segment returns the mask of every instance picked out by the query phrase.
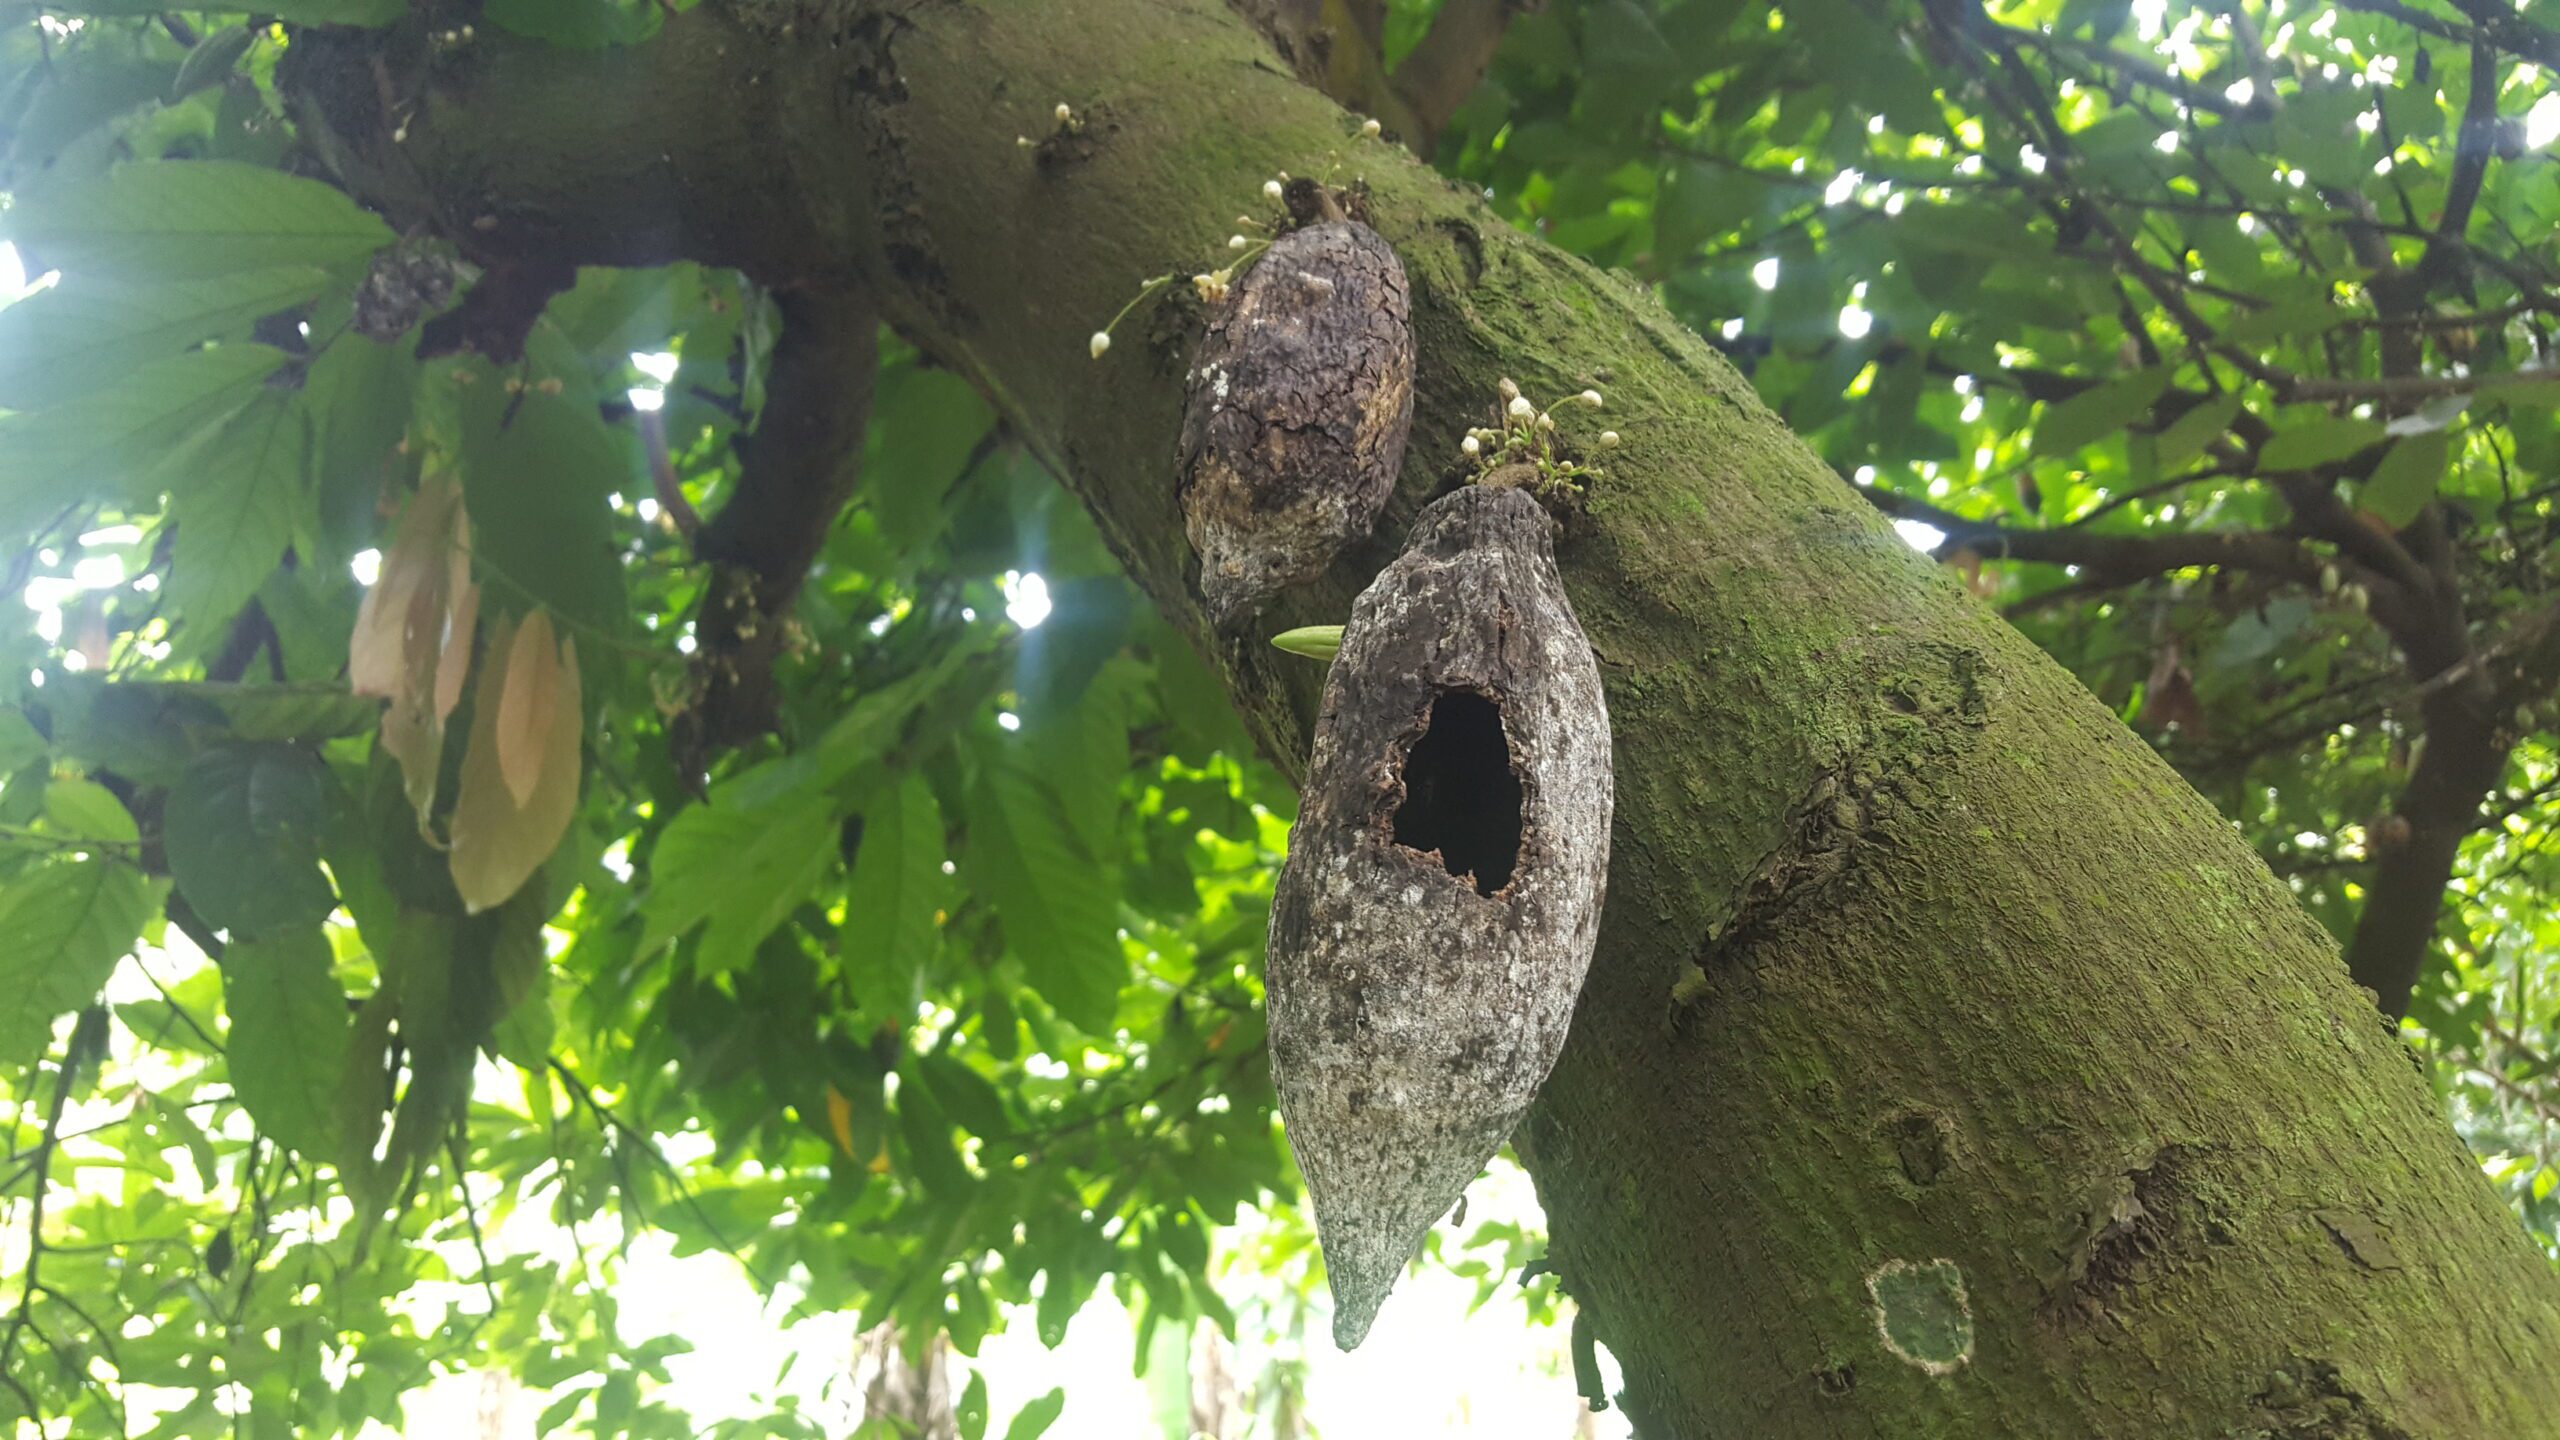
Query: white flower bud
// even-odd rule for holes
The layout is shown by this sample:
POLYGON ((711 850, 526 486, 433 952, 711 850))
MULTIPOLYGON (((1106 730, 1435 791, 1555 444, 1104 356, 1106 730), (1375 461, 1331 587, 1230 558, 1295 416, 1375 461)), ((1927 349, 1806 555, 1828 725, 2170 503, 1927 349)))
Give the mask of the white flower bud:
POLYGON ((1603 405, 1603 397, 1596 389, 1587 389, 1575 397, 1582 403, 1592 409, 1600 409, 1603 405))
POLYGON ((1365 137, 1375 138, 1382 133, 1382 125, 1379 120, 1372 118, 1365 121, 1361 129, 1361 134, 1365 137))
POLYGON ((1228 247, 1231 251, 1241 251, 1247 248, 1250 243, 1249 239, 1241 234, 1234 234, 1229 238, 1228 247))
POLYGON ((1070 105, 1064 102, 1060 102, 1055 106, 1054 113, 1056 121, 1062 125, 1070 122, 1074 116, 1070 105))
POLYGON ((1279 201, 1283 198, 1284 188, 1279 180, 1275 179, 1266 181, 1262 188, 1265 197, 1272 201, 1279 201))
POLYGON ((1618 432, 1611 430, 1602 432, 1598 439, 1599 446, 1604 449, 1614 448, 1622 442, 1618 432))
POLYGON ((1536 415, 1536 424, 1541 431, 1552 431, 1556 428, 1551 413, 1541 412, 1536 415))
POLYGON ((1498 390, 1501 396, 1507 401, 1519 399, 1521 393, 1516 383, 1512 380, 1506 377, 1498 380, 1498 390))
POLYGON ((1481 443, 1475 434, 1470 434, 1462 440, 1461 449, 1463 454, 1470 457, 1478 456, 1481 451, 1481 443))
POLYGON ((1509 397, 1508 414, 1515 419, 1528 420, 1536 415, 1535 407, 1525 398, 1515 392, 1509 397))
POLYGON ((1091 337, 1089 343, 1090 355, 1099 360, 1111 347, 1111 336, 1106 331, 1097 331, 1091 337))

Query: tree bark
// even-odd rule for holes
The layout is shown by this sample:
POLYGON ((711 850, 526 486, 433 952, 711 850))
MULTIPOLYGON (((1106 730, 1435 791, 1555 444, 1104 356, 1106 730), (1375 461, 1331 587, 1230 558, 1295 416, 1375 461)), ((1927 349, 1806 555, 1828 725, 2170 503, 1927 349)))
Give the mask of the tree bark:
POLYGON ((1623 440, 1558 549, 1566 584, 1600 659, 1614 723, 1617 817, 1602 943, 1563 1059, 1516 1143, 1549 1209, 1553 1262, 1625 1370, 1624 1404, 1645 1436, 2524 1436, 2560 1434, 2560 1284, 2449 1131, 2427 1086, 2316 927, 2225 822, 2063 671, 1907 547, 1642 288, 1519 234, 1293 77, 1246 23, 1212 0, 879 3, 699 7, 634 51, 571 54, 491 35, 459 59, 390 37, 302 34, 281 82, 353 191, 488 258, 531 252, 590 264, 714 260, 786 288, 863 287, 906 336, 973 379, 1088 506, 1142 588, 1212 656, 1261 742, 1292 772, 1302 765, 1321 671, 1264 643, 1278 627, 1340 621, 1511 376, 1539 399, 1597 387, 1623 440), (1217 637, 1205 621, 1173 483, 1185 368, 1202 314, 1179 285, 1137 309, 1099 361, 1086 339, 1153 275, 1219 266, 1235 217, 1279 171, 1369 184, 1371 216, 1407 266, 1419 356, 1414 427, 1400 487, 1376 538, 1273 606, 1254 635, 1217 637), (369 67, 390 64, 404 114, 386 114, 369 67))

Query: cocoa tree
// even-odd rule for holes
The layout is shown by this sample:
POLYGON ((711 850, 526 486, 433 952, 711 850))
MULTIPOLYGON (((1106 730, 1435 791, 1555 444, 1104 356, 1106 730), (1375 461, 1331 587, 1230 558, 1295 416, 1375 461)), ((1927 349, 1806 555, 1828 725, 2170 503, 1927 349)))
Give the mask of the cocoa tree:
MULTIPOLYGON (((1697 249, 1752 222, 1686 189, 1733 158, 1708 143, 2034 131, 2049 183, 2009 176, 2031 242, 2078 247, 2058 279, 1943 264, 1926 283, 2023 295, 2057 334, 2103 290, 2126 374, 1945 353, 1843 351, 1819 384, 1732 340, 1800 429, 1929 417, 1888 390, 1949 366, 2042 411, 2040 453, 2104 504, 2153 482, 2072 458, 2124 431, 2231 471, 2279 482, 2245 526, 2116 537, 1931 493, 1925 515, 1971 555, 2080 565, 2088 582, 2223 572, 2364 597, 2430 737, 2407 774, 2408 864, 2358 970, 2398 1010, 2458 851, 2560 663, 2552 626, 2474 630, 2452 512, 2407 446, 2478 406, 2523 455, 2549 391, 2523 353, 2487 382, 2394 346, 2466 282, 2539 336, 2539 254, 2472 238, 2503 151, 2452 144, 2434 221, 2373 219, 2348 317, 2373 348, 2304 359, 2345 322, 2266 321, 2117 213, 2092 132, 2169 94, 2191 146, 2250 91, 2358 134, 2312 74, 2266 61, 2271 11, 2198 12, 2228 48, 2172 71, 2110 44, 2123 16, 1662 5, 1075 3, 640 6, 298 0, 267 25, 105 13, 22 28, 9 238, 61 283, 0 313, 0 491, 32 575, 114 555, 117 582, 64 598, 57 636, 20 636, 7 807, 7 1011, 29 1244, 0 1342, 0 1404, 113 1426, 137 1382, 187 1393, 161 1432, 353 1428, 442 1363, 518 1366, 598 1434, 694 1433, 650 1393, 664 1350, 617 1345, 603 1262, 489 1251, 486 1228, 526 1206, 730 1250, 758 1279, 971 1352, 1014 1303, 1049 1337, 1106 1281, 1155 1329, 1228 1314, 1209 1239, 1243 1205, 1294 1193, 1267 1083, 1258 951, 1324 670, 1266 641, 1341 620, 1516 385, 1582 448, 1555 557, 1607 689, 1617 801, 1599 949, 1559 1066, 1514 1141, 1551 1221, 1537 1285, 1618 1358, 1642 1434, 2531 1434, 2560 1408, 2560 1287, 2325 931, 2245 839, 2083 685, 1887 523, 1919 502, 1844 482, 1693 327, 1697 249), (1303 177, 1352 192, 1410 281, 1411 442, 1377 529, 1245 624, 1212 625, 1173 481, 1193 346, 1282 210, 1266 189, 1303 177), (1480 109, 1486 67, 1526 114, 1545 82, 1644 150, 1598 182, 1480 109), (108 1207, 54 1173, 100 1153, 72 1100, 112 1106, 135 1203, 108 1207), (391 1301, 461 1252, 482 1295, 422 1335, 391 1301), (1607 198, 1668 154, 1681 210, 1607 198), (1665 106, 1712 93, 1736 131, 1665 106), (661 1139, 691 1129, 720 1151, 679 1161, 661 1139)), ((2521 14, 2387 9, 2394 32, 2506 67, 2551 43, 2521 14)), ((1830 254, 1826 221, 1794 216, 1778 241, 1830 254)), ((2521 538, 2550 508, 2537 489, 2500 522, 2521 538)), ((973 1382, 954 1423, 984 1434, 987 1391, 973 1382)))

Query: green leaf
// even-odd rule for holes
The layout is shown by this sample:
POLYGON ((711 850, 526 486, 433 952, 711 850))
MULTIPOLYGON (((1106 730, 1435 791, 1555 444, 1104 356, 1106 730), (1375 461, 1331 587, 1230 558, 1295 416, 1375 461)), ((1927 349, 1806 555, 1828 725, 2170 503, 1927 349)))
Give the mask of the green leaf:
POLYGON ((525 389, 512 396, 496 369, 479 363, 468 372, 478 377, 466 390, 463 484, 473 532, 474 556, 490 595, 512 610, 545 604, 579 630, 612 637, 627 628, 623 570, 606 496, 636 474, 637 457, 601 422, 589 378, 556 335, 536 333, 545 343, 529 347, 525 389), (557 379, 563 384, 546 393, 544 382, 557 379))
POLYGON ((221 962, 228 1020, 227 1056, 234 1091, 262 1132, 313 1161, 334 1161, 338 1152, 339 1090, 345 1083, 352 1022, 346 994, 335 975, 329 943, 319 929, 303 928, 229 945, 221 962))
POLYGON ((1282 651, 1329 663, 1339 652, 1345 627, 1338 625, 1296 627, 1276 635, 1271 643, 1282 651))
POLYGON ((2201 454, 2214 439, 2227 431, 2240 412, 2243 402, 2239 394, 2227 394, 2196 404, 2156 436, 2156 465, 2163 471, 2174 470, 2201 454))
POLYGON ((0 533, 25 536, 40 530, 66 509, 86 501, 119 497, 138 500, 158 488, 153 478, 193 453, 186 443, 256 397, 260 382, 286 359, 283 352, 259 344, 218 346, 142 367, 112 386, 42 412, 0 421, 0 533))
POLYGON ((349 332, 311 363, 302 397, 314 420, 310 481, 316 498, 318 535, 335 553, 328 558, 339 562, 374 544, 381 496, 413 411, 420 367, 403 344, 383 344, 349 332))
POLYGON ((764 805, 738 803, 732 787, 721 787, 706 802, 684 811, 667 827, 651 857, 641 953, 645 954, 707 921, 697 961, 702 974, 717 974, 748 962, 758 944, 800 904, 835 861, 838 813, 834 800, 823 791, 791 791, 764 805))
POLYGON ((263 270, 225 278, 172 280, 156 277, 56 285, 0 311, 0 407, 21 411, 40 409, 120 384, 139 366, 178 354, 201 340, 241 332, 263 315, 292 308, 318 295, 327 279, 323 271, 307 266, 263 270))
POLYGON ((1061 1387, 1053 1389, 1027 1404, 1016 1416, 1007 1429, 1005 1440, 1038 1440, 1059 1417, 1067 1400, 1061 1387))
POLYGON ((914 364, 885 366, 880 377, 864 472, 864 502, 877 518, 883 538, 902 550, 922 543, 941 527, 943 501, 993 422, 993 412, 972 386, 951 371, 914 364))
POLYGON ((337 896, 319 870, 320 844, 327 820, 327 773, 317 754, 305 748, 280 744, 232 744, 209 749, 192 762, 168 798, 164 818, 165 844, 171 875, 181 893, 209 923, 243 938, 316 923, 334 907, 337 896))
POLYGON ((2284 338, 2304 338, 2318 335, 2356 318, 2354 312, 2325 298, 2282 303, 2252 313, 2224 327, 2223 338, 2235 344, 2260 345, 2284 338))
POLYGON ((362 258, 395 238, 383 222, 328 185, 262 167, 225 161, 132 161, 102 176, 65 181, 23 193, 6 218, 5 231, 37 263, 77 277, 99 272, 127 272, 166 279, 228 275, 285 266, 327 266, 362 258))
POLYGON ((2409 524, 2434 497, 2446 470, 2453 437, 2450 431, 2436 430, 2399 438, 2356 492, 2357 507, 2376 515, 2396 529, 2409 524))
POLYGON ((2279 432, 2262 447, 2258 460, 2261 470, 2286 471, 2309 469, 2352 456, 2385 437, 2386 428, 2383 422, 2358 417, 2319 416, 2279 432))
POLYGON ((125 804, 104 786, 85 778, 57 776, 46 783, 43 796, 44 814, 49 826, 66 837, 129 845, 139 842, 138 826, 125 804))
POLYGON ((2048 407, 2034 432, 2032 451, 2041 458, 2064 458, 2103 437, 2122 431, 2148 411, 2167 386, 2170 372, 2164 367, 2147 367, 2097 386, 2048 407))
POLYGON ((990 759, 969 794, 969 864, 982 893, 999 916, 1012 951, 1021 960, 1030 983, 1062 1017, 1091 1034, 1109 1034, 1128 965, 1117 938, 1116 887, 1078 842, 1052 795, 1035 778, 1002 761, 990 759))
POLYGON ((284 394, 263 396, 208 443, 201 457, 174 484, 169 509, 177 534, 167 589, 171 609, 200 628, 196 635, 208 648, 222 634, 218 626, 239 611, 278 564, 295 531, 304 503, 308 437, 307 416, 284 394))
POLYGON ((983 1440, 989 1419, 987 1388, 984 1374, 973 1370, 954 1412, 955 1420, 962 1440, 983 1440))
POLYGON ((55 1017, 91 1002, 138 939, 152 912, 151 892, 139 872, 123 864, 95 859, 46 864, 0 888, 0 1067, 27 1064, 43 1049, 55 1017))
POLYGON ((864 811, 862 833, 847 891, 842 936, 848 974, 859 1006, 868 1013, 902 1014, 913 1005, 916 982, 937 941, 936 920, 949 884, 941 868, 946 856, 944 820, 929 784, 911 774, 864 811))

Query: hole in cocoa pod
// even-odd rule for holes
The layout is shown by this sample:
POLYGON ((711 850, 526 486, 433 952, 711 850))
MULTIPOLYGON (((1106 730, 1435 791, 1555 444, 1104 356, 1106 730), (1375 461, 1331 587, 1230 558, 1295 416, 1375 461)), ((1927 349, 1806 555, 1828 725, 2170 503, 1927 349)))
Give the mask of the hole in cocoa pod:
POLYGON ((1479 894, 1491 897, 1511 883, 1522 843, 1523 791, 1513 766, 1500 710, 1493 701, 1474 691, 1449 690, 1435 696, 1424 732, 1408 752, 1403 774, 1404 798, 1393 818, 1393 840, 1399 845, 1423 854, 1435 853, 1450 875, 1470 879, 1479 894))

